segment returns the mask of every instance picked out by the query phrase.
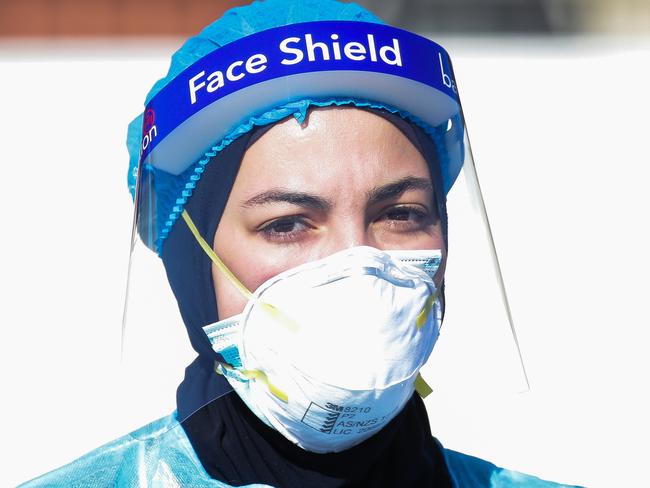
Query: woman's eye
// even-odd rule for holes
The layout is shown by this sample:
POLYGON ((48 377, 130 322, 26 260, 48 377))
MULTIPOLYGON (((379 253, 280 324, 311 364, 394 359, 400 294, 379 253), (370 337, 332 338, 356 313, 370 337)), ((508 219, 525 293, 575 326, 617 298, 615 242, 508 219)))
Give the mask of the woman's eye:
POLYGON ((302 233, 306 232, 311 228, 301 217, 285 217, 283 218, 279 218, 269 222, 260 227, 259 230, 267 239, 274 241, 289 241, 294 240, 300 237, 302 233))
POLYGON ((407 221, 420 217, 412 209, 406 208, 399 208, 397 209, 392 209, 386 212, 386 218, 389 220, 407 221))
POLYGON ((418 207, 406 206, 391 207, 381 215, 378 220, 383 223, 397 230, 403 230, 407 231, 414 230, 418 230, 428 223, 429 217, 429 212, 418 207))

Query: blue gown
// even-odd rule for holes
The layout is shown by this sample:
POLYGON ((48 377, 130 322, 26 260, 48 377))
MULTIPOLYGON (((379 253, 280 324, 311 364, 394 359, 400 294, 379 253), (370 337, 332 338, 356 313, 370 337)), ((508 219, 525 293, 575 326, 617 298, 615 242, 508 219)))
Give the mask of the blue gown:
MULTIPOLYGON (((21 485, 20 488, 53 487, 80 488, 133 487, 164 488, 188 487, 203 488, 227 488, 232 486, 211 478, 202 465, 174 413, 155 421, 129 434, 104 445, 60 468, 21 485)), ((484 460, 443 448, 444 457, 452 480, 456 487, 497 488, 523 487, 534 488, 570 488, 570 486, 542 480, 536 477, 500 468, 484 460)), ((252 484, 247 487, 267 487, 270 485, 252 484)))

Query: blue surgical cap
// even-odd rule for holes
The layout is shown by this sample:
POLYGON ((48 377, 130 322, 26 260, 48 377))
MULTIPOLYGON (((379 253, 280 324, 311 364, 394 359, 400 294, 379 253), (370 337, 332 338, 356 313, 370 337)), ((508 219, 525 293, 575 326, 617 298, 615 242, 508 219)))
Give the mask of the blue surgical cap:
MULTIPOLYGON (((335 105, 349 105, 386 111, 396 114, 422 128, 440 147, 444 146, 446 126, 432 127, 415 116, 395 106, 369 99, 337 95, 331 97, 279 100, 277 106, 252 113, 208 147, 200 148, 204 155, 178 175, 150 165, 139 165, 142 143, 143 125, 148 122, 142 114, 129 124, 127 142, 130 158, 128 184, 131 194, 135 198, 136 182, 139 176, 142 186, 155 189, 155 194, 148 193, 140 197, 139 206, 146 208, 147 218, 143 218, 139 230, 140 236, 148 247, 161 254, 164 242, 186 205, 210 161, 227 146, 256 127, 274 123, 292 115, 302 123, 310 107, 321 107, 335 105)), ((233 42, 268 29, 305 22, 324 21, 351 21, 384 24, 379 18, 357 5, 329 0, 259 0, 248 6, 233 8, 198 34, 186 41, 172 57, 167 75, 154 84, 145 101, 145 106, 164 88, 185 70, 207 55, 233 42)), ((449 176, 443 171, 443 184, 446 193, 460 168, 454 168, 449 176)), ((440 151, 439 158, 441 166, 446 167, 446 151, 440 151)), ((459 113, 455 124, 462 130, 459 113)))

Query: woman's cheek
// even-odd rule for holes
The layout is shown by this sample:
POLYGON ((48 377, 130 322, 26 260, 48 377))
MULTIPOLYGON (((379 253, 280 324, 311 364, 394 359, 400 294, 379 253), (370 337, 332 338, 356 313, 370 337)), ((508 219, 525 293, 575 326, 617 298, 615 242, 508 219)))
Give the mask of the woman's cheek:
MULTIPOLYGON (((250 252, 250 254, 235 261, 239 263, 244 263, 246 265, 228 268, 234 275, 252 294, 265 282, 269 279, 292 266, 286 262, 287 257, 274 259, 257 248, 257 252, 250 252)), ((220 320, 242 313, 248 301, 247 297, 220 271, 213 264, 212 269, 218 312, 220 320)), ((231 258, 228 262, 234 262, 231 258)))
POLYGON ((217 304, 217 309, 219 321, 233 316, 242 313, 247 302, 246 297, 213 265, 212 271, 213 275, 213 279, 217 304))

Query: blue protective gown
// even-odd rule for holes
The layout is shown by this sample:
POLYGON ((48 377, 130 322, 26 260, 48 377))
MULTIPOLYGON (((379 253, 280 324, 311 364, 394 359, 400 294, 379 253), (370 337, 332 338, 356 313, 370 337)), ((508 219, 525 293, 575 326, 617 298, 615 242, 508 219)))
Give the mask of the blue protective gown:
MULTIPOLYGON (((155 421, 127 435, 113 441, 56 470, 19 486, 26 488, 45 487, 89 488, 128 487, 173 488, 177 487, 222 488, 231 486, 211 478, 202 465, 174 413, 155 421)), ((523 487, 536 488, 561 488, 570 486, 545 481, 536 477, 500 468, 484 460, 443 448, 447 468, 456 487, 497 488, 523 487)), ((268 485, 254 484, 247 487, 268 487, 268 485)))

